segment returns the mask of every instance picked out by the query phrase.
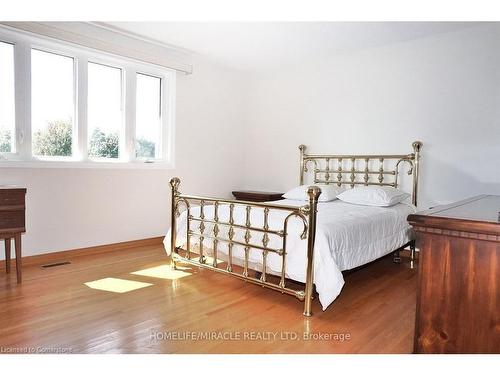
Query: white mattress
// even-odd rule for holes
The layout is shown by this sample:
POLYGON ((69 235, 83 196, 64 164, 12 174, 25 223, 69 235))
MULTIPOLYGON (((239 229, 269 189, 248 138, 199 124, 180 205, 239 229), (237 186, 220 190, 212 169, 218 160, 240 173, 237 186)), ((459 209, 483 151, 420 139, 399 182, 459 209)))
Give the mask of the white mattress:
MULTIPOLYGON (((416 211, 414 206, 402 203, 389 207, 376 207, 355 205, 336 200, 331 202, 319 203, 318 210, 314 260, 314 282, 324 311, 340 294, 344 283, 342 271, 361 266, 389 253, 407 243, 412 237, 411 228, 406 220, 408 215, 416 211)), ((300 240, 300 234, 304 228, 301 221, 292 217, 289 221, 287 242, 286 277, 301 282, 305 282, 307 258, 307 240, 300 240)), ((274 230, 282 230, 283 221, 288 213, 284 211, 271 210, 269 214, 269 227, 274 230)), ((186 241, 186 211, 177 220, 177 246, 184 246, 186 241)), ((281 273, 281 257, 270 252, 267 258, 268 272, 277 274, 281 273)), ((263 221, 263 209, 251 208, 251 226, 262 227, 263 221)), ((263 253, 253 248, 250 252, 250 266, 259 271, 263 253)), ((245 224, 245 206, 235 206, 234 219, 236 224, 245 224)), ((233 250, 233 261, 244 259, 244 247, 234 245, 233 250)), ((219 208, 219 220, 227 222, 229 217, 229 207, 222 204, 219 208)), ((277 236, 270 236, 269 248, 282 248, 282 240, 277 236)), ((272 204, 300 206, 305 205, 304 201, 283 200, 272 204)), ((262 245, 262 233, 252 232, 251 244, 262 245)), ((227 245, 219 241, 218 258, 223 259, 227 252, 227 245)), ((204 209, 205 218, 213 219, 213 206, 207 204, 204 209)), ((235 240, 244 242, 244 230, 235 230, 235 240)), ((170 231, 164 241, 166 251, 170 254, 170 231)), ((220 230, 219 237, 227 238, 227 227, 219 226, 220 230)), ((199 207, 191 207, 191 214, 195 217, 199 215, 199 207)), ((212 248, 212 241, 206 238, 203 243, 205 248, 212 248)), ((199 223, 191 220, 191 229, 197 231, 199 223)), ((213 227, 207 224, 204 232, 209 234, 213 227)), ((191 236, 192 245, 198 243, 198 237, 191 236)))

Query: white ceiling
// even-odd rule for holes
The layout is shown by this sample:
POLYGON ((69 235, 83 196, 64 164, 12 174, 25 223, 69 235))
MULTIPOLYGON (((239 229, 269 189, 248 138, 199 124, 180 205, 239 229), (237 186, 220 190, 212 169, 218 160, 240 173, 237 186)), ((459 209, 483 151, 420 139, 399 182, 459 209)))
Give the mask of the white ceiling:
POLYGON ((192 53, 202 55, 221 64, 237 69, 251 71, 274 68, 287 64, 292 64, 310 59, 324 58, 333 54, 395 43, 430 36, 436 34, 454 31, 468 27, 475 26, 481 23, 451 22, 275 22, 269 23, 257 22, 122 22, 108 22, 99 24, 186 50, 192 53))

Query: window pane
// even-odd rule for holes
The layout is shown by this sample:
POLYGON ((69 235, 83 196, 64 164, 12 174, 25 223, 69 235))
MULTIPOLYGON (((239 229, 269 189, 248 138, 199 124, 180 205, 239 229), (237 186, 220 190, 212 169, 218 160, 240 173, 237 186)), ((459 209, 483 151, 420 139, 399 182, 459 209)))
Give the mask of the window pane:
POLYGON ((122 127, 123 120, 122 109, 122 73, 121 69, 94 63, 88 63, 88 153, 89 157, 100 158, 119 158, 119 152, 120 134, 122 127))
POLYGON ((14 46, 11 44, 0 42, 0 152, 15 152, 15 114, 14 81, 14 46))
POLYGON ((74 105, 74 58, 63 56, 38 50, 32 49, 31 54, 31 69, 32 99, 31 103, 32 113, 32 153, 37 156, 72 156, 74 105))
POLYGON ((136 157, 141 158, 160 158, 159 152, 161 135, 161 79, 143 74, 137 74, 136 103, 136 157))

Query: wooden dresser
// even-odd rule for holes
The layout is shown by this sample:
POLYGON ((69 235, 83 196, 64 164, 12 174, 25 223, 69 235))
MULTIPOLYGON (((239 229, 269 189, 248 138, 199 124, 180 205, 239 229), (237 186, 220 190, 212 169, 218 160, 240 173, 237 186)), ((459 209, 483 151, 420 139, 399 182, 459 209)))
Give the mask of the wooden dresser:
POLYGON ((408 220, 417 233, 417 246, 420 250, 414 349, 415 353, 500 353, 500 196, 482 195, 448 205, 435 208, 409 216, 408 220))
POLYGON ((17 282, 21 284, 22 278, 22 261, 21 234, 26 231, 25 224, 25 202, 26 188, 16 187, 10 187, 0 186, 0 239, 4 239, 5 247, 5 262, 6 272, 10 274, 11 242, 14 238, 16 258, 16 266, 17 282))

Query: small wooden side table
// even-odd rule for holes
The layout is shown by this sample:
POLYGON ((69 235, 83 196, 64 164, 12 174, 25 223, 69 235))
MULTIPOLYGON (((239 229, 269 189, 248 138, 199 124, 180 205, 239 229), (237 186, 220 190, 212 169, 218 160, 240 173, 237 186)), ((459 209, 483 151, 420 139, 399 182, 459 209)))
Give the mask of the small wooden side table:
POLYGON ((22 283, 22 255, 21 234, 26 231, 25 224, 25 202, 26 188, 14 187, 0 186, 0 239, 4 239, 5 247, 5 257, 6 273, 10 273, 11 249, 11 240, 14 239, 16 258, 16 263, 17 283, 22 283))
POLYGON ((249 190, 243 190, 239 191, 233 191, 232 193, 234 197, 238 200, 257 202, 275 201, 283 199, 283 193, 275 192, 253 191, 249 190))

